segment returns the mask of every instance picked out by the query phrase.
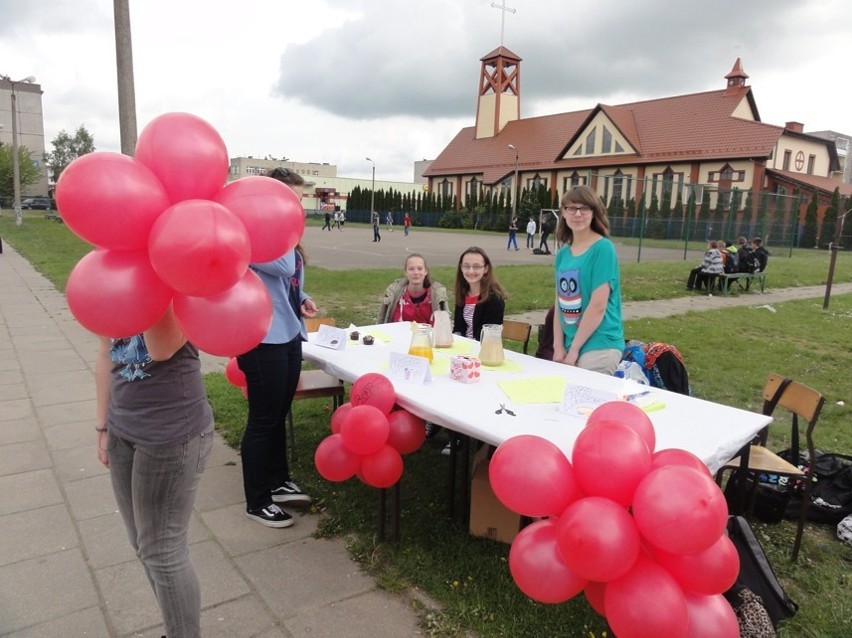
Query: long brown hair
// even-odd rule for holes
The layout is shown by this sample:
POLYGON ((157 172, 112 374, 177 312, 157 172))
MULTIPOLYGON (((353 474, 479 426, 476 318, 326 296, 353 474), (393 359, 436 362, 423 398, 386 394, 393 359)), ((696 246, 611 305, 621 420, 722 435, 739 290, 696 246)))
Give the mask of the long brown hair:
MULTIPOLYGON (((303 187, 306 183, 304 178, 299 174, 289 169, 282 167, 277 167, 266 171, 265 176, 275 179, 289 186, 298 186, 303 187)), ((303 266, 308 264, 308 260, 306 252, 300 241, 294 248, 302 258, 303 266)))
POLYGON ((470 254, 477 254, 483 257, 484 263, 487 268, 480 282, 481 290, 477 303, 481 303, 489 299, 492 293, 505 300, 506 296, 505 291, 496 279, 493 270, 493 265, 484 250, 478 247, 472 246, 465 250, 461 255, 458 262, 455 286, 455 301, 456 305, 463 306, 469 289, 469 285, 463 275, 461 267, 464 256, 470 254))
POLYGON ((608 217, 606 209, 600 197, 589 186, 581 185, 572 188, 563 195, 560 202, 560 212, 556 232, 557 240, 562 244, 571 244, 573 240, 573 232, 564 219, 563 208, 569 204, 573 204, 589 206, 592 210, 593 216, 591 223, 591 230, 604 237, 610 237, 608 217))

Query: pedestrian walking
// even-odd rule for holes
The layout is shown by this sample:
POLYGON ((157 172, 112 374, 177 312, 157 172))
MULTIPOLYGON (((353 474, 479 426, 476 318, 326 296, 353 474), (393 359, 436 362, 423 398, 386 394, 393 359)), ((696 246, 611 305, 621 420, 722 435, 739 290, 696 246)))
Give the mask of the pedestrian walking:
POLYGON ((373 211, 371 215, 371 219, 374 237, 373 242, 381 242, 380 227, 380 217, 378 212, 373 211))
POLYGON ((404 235, 408 237, 411 227, 412 223, 410 215, 407 211, 404 216, 403 222, 404 228, 404 235))
POLYGON ((527 224, 526 228, 527 240, 527 248, 531 250, 534 248, 534 239, 536 232, 536 222, 531 217, 527 224))
POLYGON ((332 230, 331 225, 331 215, 330 213, 327 209, 324 214, 324 225, 323 225, 321 230, 325 230, 326 228, 330 231, 332 230))
POLYGON ((386 220, 387 228, 388 232, 393 232, 393 218, 392 214, 389 210, 386 215, 386 220))
POLYGON ((510 222, 509 227, 509 232, 507 246, 508 251, 513 245, 516 252, 519 250, 516 237, 517 231, 517 218, 513 217, 510 222))

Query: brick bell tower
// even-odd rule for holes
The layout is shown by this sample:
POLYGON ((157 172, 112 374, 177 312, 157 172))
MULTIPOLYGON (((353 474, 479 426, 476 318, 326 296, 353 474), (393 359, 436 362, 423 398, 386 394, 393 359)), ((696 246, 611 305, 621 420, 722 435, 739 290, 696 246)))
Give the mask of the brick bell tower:
POLYGON ((481 69, 477 99, 476 134, 477 139, 496 136, 508 122, 520 119, 520 58, 502 45, 481 59, 481 69))

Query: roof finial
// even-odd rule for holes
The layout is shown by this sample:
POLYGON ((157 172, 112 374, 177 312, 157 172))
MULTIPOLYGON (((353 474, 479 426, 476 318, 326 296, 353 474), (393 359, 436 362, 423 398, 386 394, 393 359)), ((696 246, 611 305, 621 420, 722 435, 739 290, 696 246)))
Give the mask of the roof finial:
POLYGON ((494 2, 491 3, 491 7, 501 9, 501 35, 500 44, 502 48, 504 41, 504 36, 505 18, 506 12, 516 13, 516 8, 511 8, 506 6, 506 0, 502 0, 502 4, 497 4, 494 2))

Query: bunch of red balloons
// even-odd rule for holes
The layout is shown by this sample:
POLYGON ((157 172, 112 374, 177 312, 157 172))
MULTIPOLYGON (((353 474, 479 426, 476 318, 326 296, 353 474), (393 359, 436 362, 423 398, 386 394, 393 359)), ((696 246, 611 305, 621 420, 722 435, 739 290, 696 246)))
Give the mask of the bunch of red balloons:
POLYGON ((172 303, 177 320, 188 339, 201 349, 215 355, 230 356, 251 350, 265 336, 272 318, 271 300, 260 278, 248 268, 249 263, 271 261, 291 250, 300 239, 306 225, 299 197, 285 184, 267 177, 247 177, 225 185, 230 163, 225 144, 214 128, 201 118, 185 113, 167 113, 153 120, 140 134, 134 157, 108 152, 95 152, 76 159, 62 173, 55 189, 58 208, 69 229, 96 248, 80 260, 69 276, 66 292, 71 313, 86 329, 105 337, 133 336, 156 324, 172 303))
POLYGON ((332 414, 331 423, 332 434, 321 442, 315 452, 315 465, 321 476, 330 481, 340 482, 357 475, 362 482, 373 487, 384 488, 392 486, 401 478, 403 470, 402 454, 412 453, 421 447, 425 439, 425 421, 402 409, 393 410, 396 400, 394 388, 390 380, 382 374, 368 373, 358 378, 352 386, 350 394, 350 402, 342 405, 332 414))
POLYGON ((591 415, 575 443, 570 461, 558 447, 543 438, 527 435, 510 438, 497 448, 489 466, 489 479, 496 496, 510 509, 527 517, 542 518, 523 529, 511 545, 509 557, 510 572, 519 588, 532 599, 547 603, 564 602, 582 591, 593 608, 605 618, 618 638, 682 637, 733 638, 739 635, 738 620, 722 593, 733 585, 739 572, 739 559, 734 545, 725 534, 728 505, 703 461, 685 450, 665 450, 655 453, 655 433, 649 417, 636 405, 621 401, 602 404, 591 415))

